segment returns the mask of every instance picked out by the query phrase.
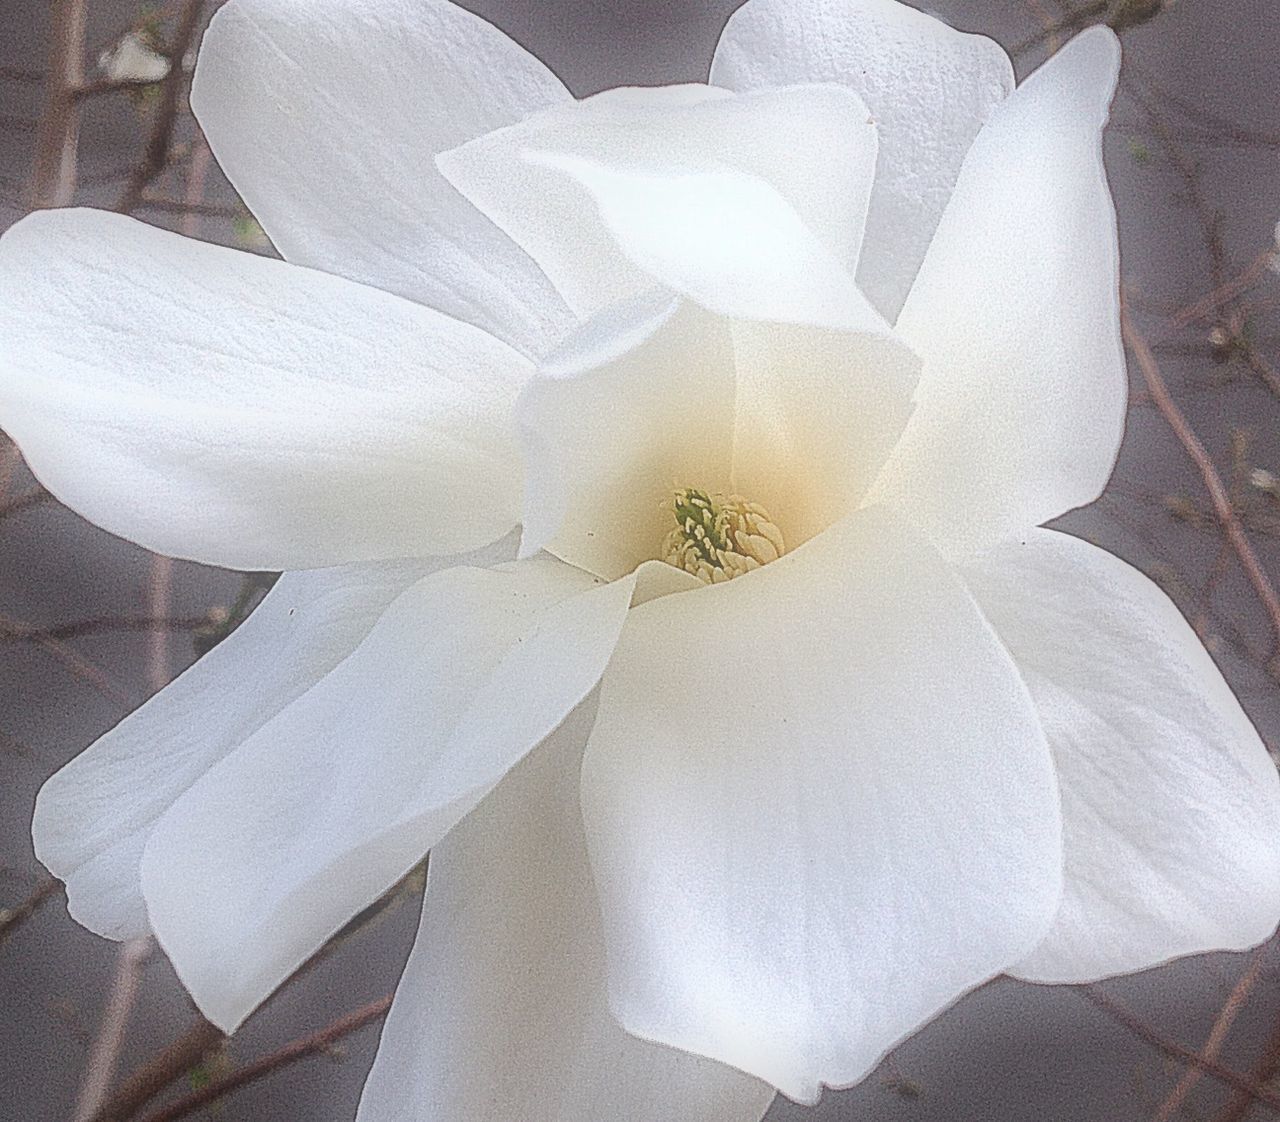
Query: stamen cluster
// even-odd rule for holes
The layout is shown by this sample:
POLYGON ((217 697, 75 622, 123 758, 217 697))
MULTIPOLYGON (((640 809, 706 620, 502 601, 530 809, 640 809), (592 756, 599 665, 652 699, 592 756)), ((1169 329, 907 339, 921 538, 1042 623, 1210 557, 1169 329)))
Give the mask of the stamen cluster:
POLYGON ((726 499, 692 488, 675 490, 672 506, 676 527, 669 532, 663 542, 662 559, 710 584, 727 581, 775 560, 786 551, 783 536, 763 506, 733 494, 726 499))

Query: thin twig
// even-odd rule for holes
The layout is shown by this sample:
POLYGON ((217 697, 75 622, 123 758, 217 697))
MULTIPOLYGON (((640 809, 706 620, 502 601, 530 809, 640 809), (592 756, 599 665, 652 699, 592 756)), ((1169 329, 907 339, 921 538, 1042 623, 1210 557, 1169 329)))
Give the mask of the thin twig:
POLYGON ((44 643, 101 634, 120 633, 143 633, 188 631, 212 625, 217 621, 207 613, 199 616, 185 617, 94 617, 65 624, 41 627, 0 618, 0 641, 44 643))
POLYGON ((154 946, 151 936, 143 936, 123 942, 118 949, 116 968, 106 1006, 94 1040, 93 1046, 80 1087, 73 1122, 92 1122, 108 1093, 123 1043, 128 1022, 138 991, 141 969, 154 946))
POLYGON ((391 1006, 393 995, 388 994, 339 1018, 312 1035, 292 1042, 231 1074, 215 1081, 170 1105, 144 1116, 139 1122, 174 1122, 244 1086, 311 1055, 329 1050, 336 1042, 384 1016, 391 1006))
MULTIPOLYGON (((32 641, 60 660, 74 676, 91 684, 104 696, 120 704, 132 707, 139 699, 120 684, 109 674, 56 638, 46 635, 31 636, 32 641)), ((0 630, 20 631, 28 626, 0 613, 0 630)))
POLYGON ((1137 362, 1153 402, 1199 471, 1219 522, 1267 614, 1276 643, 1280 643, 1280 598, 1239 522, 1226 488, 1210 456, 1170 394, 1155 357, 1146 339, 1133 324, 1126 309, 1122 305, 1122 325, 1124 337, 1137 362))
POLYGON ((213 1024, 202 1018, 186 1032, 164 1048, 122 1082, 102 1104, 92 1122, 125 1122, 136 1114, 138 1110, 169 1086, 178 1076, 195 1068, 226 1042, 227 1036, 213 1024))
POLYGON ((0 518, 11 516, 36 506, 51 502, 53 495, 42 489, 36 489, 14 499, 0 503, 0 518))
MULTIPOLYGON (((1280 1074, 1280 1021, 1278 1021, 1267 1038, 1258 1061, 1249 1077, 1250 1083, 1256 1086, 1266 1086, 1280 1074)), ((1241 1122, 1254 1106, 1253 1096, 1242 1088, 1238 1088, 1212 1122, 1241 1122)))
POLYGON ((22 901, 11 907, 0 909, 0 942, 2 942, 35 914, 45 902, 51 898, 61 887, 60 882, 52 878, 46 878, 22 901))
POLYGON ((1206 1074, 1226 1084, 1280 1115, 1280 1095, 1264 1086, 1214 1060, 1209 1059, 1159 1034, 1123 1004, 1096 985, 1078 986, 1077 991, 1085 998, 1135 1035, 1168 1057, 1201 1070, 1206 1074))
POLYGON ((130 214, 137 206, 145 191, 167 165, 187 76, 181 62, 190 49, 203 13, 204 0, 188 0, 181 11, 178 26, 166 52, 171 64, 168 73, 160 84, 160 96, 153 120, 152 128, 142 160, 131 176, 116 205, 116 211, 130 214))
MULTIPOLYGON (((1270 944, 1265 944, 1254 950, 1247 968, 1237 981, 1220 1010, 1205 1042, 1199 1053, 1203 1059, 1213 1061, 1217 1059, 1235 1020, 1243 1008, 1261 976, 1270 944)), ((1154 1117, 1152 1122, 1170 1122, 1203 1076, 1202 1068, 1189 1067, 1164 1101, 1154 1117)))
POLYGON ((67 206, 72 200, 76 184, 76 171, 79 131, 79 117, 74 94, 83 82, 86 15, 85 0, 53 0, 51 14, 52 36, 44 108, 38 129, 30 195, 33 208, 67 206))
POLYGON ((232 219, 241 217, 245 214, 242 208, 233 204, 220 204, 179 201, 161 197, 148 195, 138 200, 135 209, 148 209, 168 213, 206 217, 232 219))

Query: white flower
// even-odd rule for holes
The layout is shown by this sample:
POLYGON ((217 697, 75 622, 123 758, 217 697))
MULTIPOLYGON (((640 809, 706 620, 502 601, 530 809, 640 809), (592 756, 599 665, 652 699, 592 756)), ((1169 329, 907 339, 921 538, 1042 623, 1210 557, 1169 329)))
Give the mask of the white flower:
POLYGON ((1277 776, 1262 744, 1191 630, 1153 584, 1104 552, 1037 525, 1098 495, 1120 441, 1125 395, 1114 222, 1099 147, 1119 54, 1109 31, 1086 32, 1017 90, 1001 50, 888 0, 750 0, 727 24, 707 86, 613 91, 577 104, 545 68, 486 23, 440 0, 230 0, 207 33, 192 100, 218 158, 290 265, 189 241, 102 213, 31 216, 0 242, 0 418, 50 489, 89 518, 152 549, 240 568, 290 569, 243 628, 47 783, 37 807, 35 842, 85 925, 116 938, 153 929, 204 1013, 230 1031, 337 928, 433 849, 423 924, 361 1105, 362 1121, 759 1119, 776 1088, 799 1100, 862 1078, 890 1046, 967 990, 1002 970, 1039 981, 1079 981, 1266 938, 1280 913, 1277 776))

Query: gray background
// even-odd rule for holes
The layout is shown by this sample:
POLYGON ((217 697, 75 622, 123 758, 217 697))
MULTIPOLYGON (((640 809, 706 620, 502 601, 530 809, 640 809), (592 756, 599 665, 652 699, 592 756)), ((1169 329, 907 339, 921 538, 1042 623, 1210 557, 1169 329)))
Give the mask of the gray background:
MULTIPOLYGON (((769 1118, 779 1120, 1147 1120, 1181 1070, 1069 988, 1038 988, 1000 979, 977 992, 896 1051, 890 1064, 855 1090, 830 1094, 812 1111, 779 1102, 769 1118)), ((1184 0, 1159 18, 1125 35, 1127 81, 1138 67, 1162 85, 1169 124, 1199 168, 1204 200, 1217 222, 1231 273, 1270 243, 1280 210, 1280 148, 1265 137, 1239 137, 1205 112, 1249 129, 1280 133, 1280 13, 1274 0, 1184 0)), ((1202 216, 1136 103, 1122 91, 1107 142, 1108 163, 1121 220, 1124 275, 1177 397, 1225 473, 1233 431, 1252 436, 1248 463, 1280 472, 1277 401, 1238 362, 1214 363, 1204 328, 1172 333, 1157 314, 1187 303, 1214 287, 1202 216)), ((110 676, 109 696, 61 658, 30 644, 0 643, 0 907, 23 898, 38 874, 27 833, 35 792, 46 777, 147 694, 142 637, 116 634, 81 638, 68 646, 110 676)), ((0 1121, 29 1122, 67 1119, 112 972, 115 947, 76 927, 58 896, 0 948, 0 1121)), ((543 58, 579 96, 619 84, 705 79, 714 42, 735 0, 472 0, 468 4, 543 58)), ((1066 520, 1067 527, 1112 549, 1166 583, 1189 615, 1202 610, 1199 590, 1220 547, 1214 527, 1169 511, 1184 496, 1204 508, 1199 479, 1158 415, 1136 394, 1117 477, 1103 502, 1066 520)), ((0 519, 0 615, 37 625, 144 612, 149 557, 49 502, 0 519)), ((392 988, 414 932, 416 906, 401 909, 288 989, 247 1025, 229 1046, 228 1063, 245 1062, 392 988)), ((204 1116, 234 1122, 351 1118, 376 1042, 376 1027, 348 1039, 336 1055, 308 1060, 241 1091, 204 1116)), ((1162 1035, 1197 1048, 1241 967, 1243 956, 1206 956, 1108 985, 1162 1035)), ((1271 744, 1280 743, 1280 697, 1248 648, 1266 646, 1266 623, 1247 585, 1233 568, 1218 586, 1209 631, 1227 674, 1271 744)), ((127 1072, 189 1024, 192 1012, 165 961, 150 961, 121 1062, 127 1072)), ((95 103, 86 116, 81 167, 89 178, 135 159, 146 130, 145 114, 120 97, 95 103)), ((32 137, 7 117, 33 117, 39 89, 0 80, 0 228, 19 217, 32 137)), ((1038 31, 1041 12, 1061 13, 1054 0, 955 0, 931 6, 951 22, 1013 46, 1038 31)), ((1280 1018, 1280 978, 1269 968, 1235 1027, 1222 1058, 1237 1070, 1250 1071, 1280 1018)), ((0 65, 41 66, 46 48, 47 0, 0 0, 0 65)), ((175 575, 175 611, 184 614, 231 602, 239 577, 183 564, 175 575)), ((104 42, 136 17, 135 4, 97 0, 89 41, 104 42)), ((1275 571, 1278 559, 1265 496, 1251 495, 1257 548, 1275 571)), ((1205 1078, 1180 1118, 1215 1118, 1226 1096, 1220 1086, 1205 1078)), ((1264 353, 1276 361, 1274 316, 1264 307, 1251 327, 1264 353)), ((109 205, 119 185, 86 188, 80 198, 109 205)), ((174 637, 174 671, 192 657, 188 637, 174 637)), ((206 222, 203 236, 232 239, 229 223, 206 222)), ((210 199, 233 200, 225 184, 213 183, 210 199)), ((1280 297, 1280 279, 1259 288, 1262 297, 1280 297)))

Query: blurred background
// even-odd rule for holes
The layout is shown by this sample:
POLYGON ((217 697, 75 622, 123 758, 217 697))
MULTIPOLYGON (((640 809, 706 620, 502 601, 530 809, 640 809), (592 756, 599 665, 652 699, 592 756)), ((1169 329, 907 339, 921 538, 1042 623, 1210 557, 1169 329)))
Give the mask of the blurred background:
MULTIPOLYGON (((269 581, 156 558, 87 524, 46 496, 0 433, 0 1118, 6 1122, 194 1118, 239 1122, 349 1121, 376 1043, 384 997, 393 989, 416 925, 422 878, 410 878, 226 1041, 199 1020, 163 957, 144 944, 120 948, 79 928, 32 854, 28 824, 42 781, 243 619, 269 581)), ((1100 502, 1063 520, 1062 527, 1115 551, 1163 584, 1197 628, 1273 750, 1280 744, 1279 615, 1267 606, 1271 575, 1280 580, 1280 283, 1275 231, 1280 212, 1280 6, 1271 0, 937 0, 928 10, 1009 48, 1022 77, 1082 26, 1105 20, 1122 33, 1125 67, 1107 141, 1107 163, 1120 217, 1123 279, 1135 324, 1150 352, 1130 355, 1132 390, 1128 434, 1113 482, 1100 502)), ((899 1048, 866 1083, 805 1109, 779 1101, 770 1122, 1239 1121, 1280 1115, 1280 957, 1271 944, 1249 954, 1204 956, 1100 986, 1043 988, 996 979, 899 1048)), ((216 0, 144 5, 134 0, 0 0, 0 230, 37 205, 91 204, 255 252, 273 252, 212 161, 185 104, 190 64, 216 0), (54 18, 69 8, 85 13, 82 42, 58 40, 54 18)), ((547 62, 579 97, 615 85, 705 80, 717 35, 739 0, 463 0, 547 62)))

